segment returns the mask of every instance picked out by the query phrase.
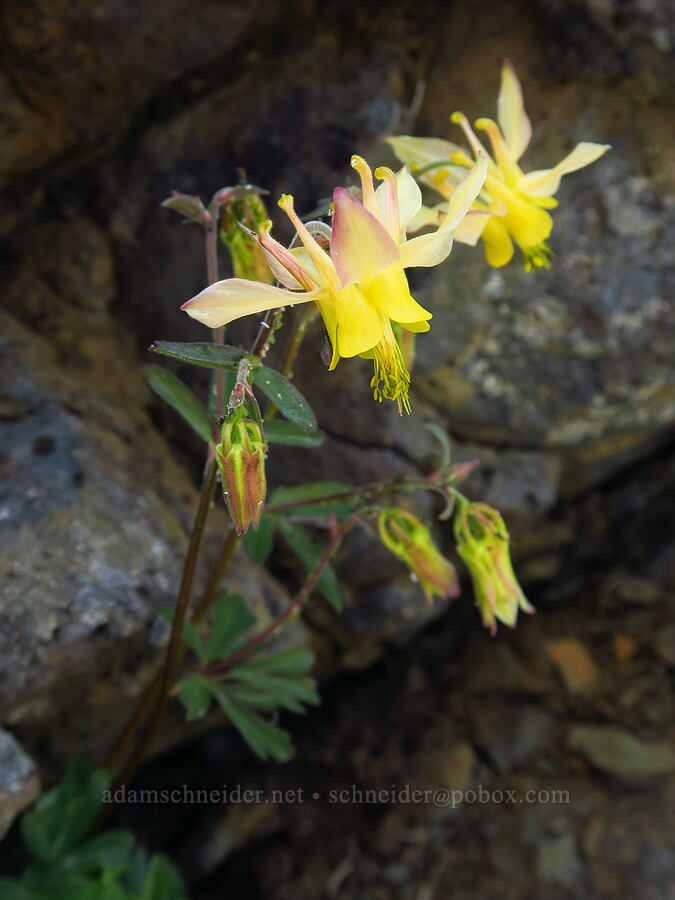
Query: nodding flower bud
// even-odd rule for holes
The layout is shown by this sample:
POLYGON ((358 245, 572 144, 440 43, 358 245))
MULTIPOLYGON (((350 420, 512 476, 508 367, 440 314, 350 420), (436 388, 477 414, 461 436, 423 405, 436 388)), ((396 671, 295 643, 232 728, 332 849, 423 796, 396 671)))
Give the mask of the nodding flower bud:
POLYGON ((239 404, 231 411, 223 423, 221 431, 221 441, 216 448, 216 457, 222 480, 224 496, 237 534, 242 536, 251 525, 257 530, 265 500, 266 488, 265 459, 267 448, 260 423, 247 414, 246 404, 239 404))
POLYGON ((501 515, 487 504, 461 501, 455 514, 454 527, 458 553, 470 570, 477 602, 484 625, 494 634, 497 620, 511 627, 515 626, 519 609, 531 614, 535 611, 526 599, 514 573, 510 555, 509 536, 501 515))
POLYGON ((435 547, 429 530, 412 514, 400 508, 391 508, 381 511, 378 517, 378 529, 380 538, 387 548, 407 565, 418 580, 425 593, 427 600, 431 604, 435 595, 445 598, 459 596, 459 587, 454 567, 435 547))
POLYGON ((266 207, 260 196, 255 193, 248 193, 242 196, 234 196, 223 205, 220 236, 229 250, 235 277, 270 284, 274 280, 262 249, 256 241, 240 225, 245 226, 250 232, 257 233, 259 226, 268 219, 266 207))

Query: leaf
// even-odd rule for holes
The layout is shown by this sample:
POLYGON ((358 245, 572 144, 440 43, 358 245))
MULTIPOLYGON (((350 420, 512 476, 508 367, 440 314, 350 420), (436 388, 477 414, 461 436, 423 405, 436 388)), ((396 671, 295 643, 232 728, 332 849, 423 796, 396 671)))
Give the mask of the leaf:
POLYGON ((210 688, 208 680, 197 674, 191 674, 182 679, 180 686, 180 692, 179 697, 187 712, 187 721, 194 721, 203 718, 207 713, 210 703, 211 697, 210 688))
POLYGON ((325 435, 319 431, 312 433, 302 429, 291 422, 273 419, 264 423, 264 436, 269 443, 274 443, 292 446, 308 447, 315 447, 319 446, 323 443, 325 435))
MULTIPOLYGON (((269 501, 269 506, 280 506, 292 503, 297 503, 352 490, 351 486, 340 482, 313 482, 295 487, 280 487, 274 491, 269 501)), ((361 502, 357 497, 346 497, 342 499, 337 499, 295 508, 283 513, 294 517, 310 515, 314 517, 335 515, 339 519, 346 518, 361 502)))
POLYGON ((312 668, 315 660, 315 655, 309 648, 296 647, 268 656, 262 656, 252 661, 244 663, 232 671, 244 670, 248 671, 267 672, 271 671, 296 674, 304 674, 312 668))
POLYGON ((109 785, 109 774, 103 769, 92 770, 82 759, 71 762, 60 784, 40 797, 32 810, 24 815, 22 822, 22 834, 34 857, 42 862, 51 863, 68 853, 86 833, 97 818, 103 802, 103 793, 109 785))
POLYGON ((243 598, 237 595, 222 591, 216 601, 216 613, 206 652, 206 661, 209 662, 224 657, 229 644, 256 623, 256 618, 248 609, 243 598))
POLYGON ((274 532, 276 525, 275 517, 263 512, 260 519, 257 531, 250 527, 243 538, 243 544, 246 552, 250 559, 255 563, 264 563, 272 549, 273 545, 274 532))
MULTIPOLYGON (((185 642, 195 653, 202 662, 207 662, 207 656, 206 648, 198 631, 192 622, 187 618, 183 621, 182 632, 182 637, 185 642)), ((161 606, 158 611, 170 624, 173 620, 174 610, 168 606, 161 606)))
POLYGON ((293 755, 293 750, 288 733, 267 721, 244 705, 232 699, 222 685, 212 684, 211 689, 218 702, 254 753, 264 760, 270 757, 279 762, 287 762, 293 755))
POLYGON ((233 346, 204 342, 185 343, 181 342, 156 341, 148 349, 159 354, 188 363, 207 368, 236 370, 239 362, 246 355, 244 351, 233 346))
POLYGON ((151 388, 181 415, 186 421, 207 443, 211 441, 213 436, 213 423, 207 411, 191 390, 174 374, 158 366, 151 365, 146 367, 145 373, 151 388))
POLYGON ((187 219, 195 222, 207 228, 211 226, 211 217, 205 208, 200 197, 191 195, 184 194, 174 191, 172 196, 161 203, 161 207, 172 209, 187 219))
POLYGON ((140 892, 137 896, 139 900, 187 900, 187 896, 182 879, 176 869, 164 855, 155 854, 151 857, 146 876, 140 892))
POLYGON ((129 831, 116 830, 106 832, 91 839, 77 848, 61 861, 61 866, 64 870, 69 869, 90 869, 92 864, 97 864, 103 868, 123 868, 128 864, 134 841, 133 835, 129 831))
POLYGON ((252 382, 261 389, 287 419, 305 431, 316 432, 318 425, 314 412, 305 398, 291 382, 277 371, 261 365, 252 370, 252 382))
MULTIPOLYGON (((315 570, 323 554, 322 548, 314 543, 307 529, 297 523, 291 521, 287 518, 279 517, 279 527, 291 548, 307 569, 308 577, 315 570)), ((317 586, 331 605, 338 611, 342 611, 342 602, 336 574, 330 564, 326 564, 317 582, 317 586)))
POLYGON ((273 702, 297 714, 305 714, 305 709, 303 704, 318 705, 320 701, 313 678, 305 676, 282 676, 278 674, 265 674, 253 671, 243 672, 237 672, 233 670, 230 676, 240 679, 259 692, 261 696, 267 695, 273 702))

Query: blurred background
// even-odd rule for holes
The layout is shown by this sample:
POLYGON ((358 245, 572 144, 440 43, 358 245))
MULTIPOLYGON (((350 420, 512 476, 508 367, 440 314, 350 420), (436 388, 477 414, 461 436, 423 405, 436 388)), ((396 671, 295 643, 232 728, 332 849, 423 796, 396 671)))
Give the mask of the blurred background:
MULTIPOLYGON (((322 328, 309 337, 296 376, 328 437, 320 450, 274 450, 269 459, 272 484, 319 478, 359 482, 399 472, 431 471, 435 446, 424 422, 437 421, 453 436, 457 460, 481 458, 466 492, 501 509, 512 534, 517 573, 538 613, 492 639, 482 630, 469 585, 449 609, 427 607, 421 591, 390 556, 359 534, 337 560, 348 604, 339 620, 316 600, 288 637, 315 649, 326 691, 321 711, 288 724, 297 740, 297 763, 262 767, 223 726, 191 741, 179 713, 166 724, 159 757, 138 776, 142 785, 302 787, 320 799, 285 805, 122 807, 116 818, 179 862, 197 898, 309 898, 675 897, 675 756, 675 570, 673 422, 674 251, 673 46, 675 8, 665 0, 487 0, 483 4, 415 2, 388 4, 289 2, 4 0, 0 33, 0 534, 0 818, 7 825, 76 751, 102 759, 155 665, 163 635, 156 608, 172 601, 202 465, 202 446, 149 391, 142 374, 151 340, 209 339, 178 307, 205 284, 203 233, 158 205, 173 189, 208 198, 241 175, 267 189, 278 234, 291 239, 274 198, 287 191, 307 213, 338 184, 355 183, 348 159, 356 151, 375 165, 395 163, 382 137, 403 133, 460 139, 448 115, 495 116, 501 61, 509 56, 519 74, 534 133, 525 168, 551 167, 580 140, 613 144, 610 154, 562 182, 552 238, 553 268, 526 276, 518 259, 502 270, 490 270, 479 250, 456 245, 444 266, 411 272, 414 295, 434 313, 432 331, 418 339, 410 419, 370 400, 368 361, 345 361, 330 376, 321 362, 322 328), (569 802, 328 805, 328 791, 352 786, 569 792, 569 802)), ((279 547, 267 573, 238 557, 229 584, 271 610, 300 583, 293 561, 279 547)), ((248 340, 257 323, 246 321, 228 334, 233 343, 248 340)), ((437 540, 448 550, 452 536, 438 523, 437 540)), ((219 521, 215 516, 210 551, 217 551, 219 521)))

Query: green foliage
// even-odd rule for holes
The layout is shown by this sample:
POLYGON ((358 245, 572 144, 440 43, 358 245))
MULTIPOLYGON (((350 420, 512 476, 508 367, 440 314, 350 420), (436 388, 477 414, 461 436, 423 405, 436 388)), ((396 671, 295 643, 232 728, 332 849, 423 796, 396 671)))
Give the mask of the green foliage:
POLYGON ((263 512, 260 519, 258 529, 249 528, 243 539, 243 543, 247 554, 252 561, 256 563, 264 563, 272 549, 276 521, 275 517, 263 512))
MULTIPOLYGON (((301 525, 286 518, 279 516, 278 521, 279 528, 291 548, 306 568, 309 575, 315 570, 324 552, 320 546, 315 544, 306 528, 301 525)), ((336 575, 331 565, 326 563, 316 584, 330 604, 339 612, 342 608, 342 601, 336 575)))
POLYGON ((318 447, 324 442, 324 435, 321 431, 313 432, 308 432, 292 422, 273 419, 264 422, 264 435, 269 444, 279 444, 309 448, 318 447))
POLYGON ((5 900, 188 900, 181 877, 167 859, 160 856, 149 857, 143 849, 135 845, 133 834, 126 831, 110 831, 85 841, 85 836, 99 816, 109 780, 104 769, 91 770, 82 760, 71 763, 61 783, 41 796, 32 810, 24 815, 22 822, 23 836, 34 858, 19 879, 0 878, 0 896, 5 900))
POLYGON ((241 359, 246 355, 244 351, 233 346, 204 342, 187 343, 183 342, 156 341, 148 348, 153 352, 187 363, 207 368, 236 370, 241 359))
MULTIPOLYGON (((289 504, 300 504, 304 501, 313 501, 321 497, 349 491, 351 486, 338 482, 314 482, 294 487, 280 487, 275 490, 269 500, 269 505, 273 507, 289 504)), ((352 496, 319 503, 310 503, 306 506, 298 506, 283 515, 300 518, 310 516, 314 518, 333 515, 338 519, 344 519, 358 507, 361 501, 357 498, 352 496)))
POLYGON ((159 366, 150 365, 146 367, 145 373, 151 388, 180 414, 185 420, 207 443, 211 441, 213 436, 213 422, 207 411, 195 395, 176 375, 159 366))
POLYGON ((252 372, 252 382, 261 389, 287 419, 305 431, 316 432, 318 427, 317 421, 314 413, 306 399, 290 381, 278 372, 260 364, 252 372))

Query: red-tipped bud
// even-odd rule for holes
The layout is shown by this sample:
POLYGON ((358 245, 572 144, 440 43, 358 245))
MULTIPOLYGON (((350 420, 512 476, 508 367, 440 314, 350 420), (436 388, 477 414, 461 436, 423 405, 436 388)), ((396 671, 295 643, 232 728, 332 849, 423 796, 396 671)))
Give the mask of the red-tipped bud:
POLYGON ((408 566, 419 582, 430 604, 435 594, 442 598, 457 597, 460 593, 455 568, 435 547, 429 530, 412 514, 400 508, 392 508, 380 512, 378 519, 378 528, 380 537, 385 546, 408 566))
POLYGON ((511 627, 515 626, 519 609, 531 613, 535 611, 526 599, 514 573, 510 557, 509 536, 501 515, 485 503, 470 503, 462 501, 459 505, 454 522, 454 528, 458 552, 470 570, 477 602, 485 626, 494 634, 497 620, 511 627))
POLYGON ((260 424, 247 416, 245 404, 241 404, 232 411, 222 426, 221 441, 216 448, 216 457, 222 480, 224 496, 237 534, 243 535, 251 525, 257 530, 266 495, 265 459, 267 447, 260 424))

